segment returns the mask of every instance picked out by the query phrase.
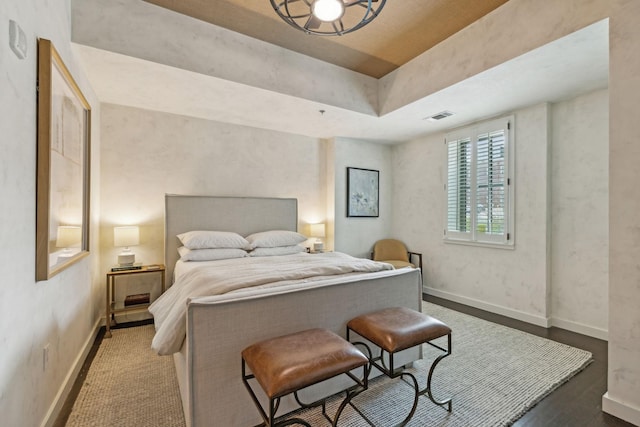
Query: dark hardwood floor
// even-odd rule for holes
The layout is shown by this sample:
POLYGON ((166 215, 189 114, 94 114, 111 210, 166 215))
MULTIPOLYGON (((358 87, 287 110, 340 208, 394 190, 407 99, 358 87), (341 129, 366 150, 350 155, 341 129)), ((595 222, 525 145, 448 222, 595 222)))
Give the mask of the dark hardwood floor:
MULTIPOLYGON (((589 351, 593 354, 594 361, 581 372, 541 401, 514 424, 515 427, 632 427, 633 425, 603 412, 601 407, 602 397, 607 389, 607 342, 557 328, 544 328, 436 297, 423 295, 424 300, 432 303, 539 336, 589 351)), ((64 427, 78 393, 104 334, 104 328, 102 328, 67 399, 54 427, 64 427)), ((150 323, 152 321, 144 321, 121 325, 116 327, 127 327, 150 323)))
POLYGON ((515 423, 514 427, 558 427, 562 426, 573 427, 633 427, 633 425, 618 418, 602 412, 602 396, 607 390, 607 367, 608 355, 607 342, 594 338, 553 327, 548 329, 436 297, 423 295, 424 300, 477 317, 559 342, 591 352, 593 356, 593 362, 569 381, 561 386, 540 402, 515 423))

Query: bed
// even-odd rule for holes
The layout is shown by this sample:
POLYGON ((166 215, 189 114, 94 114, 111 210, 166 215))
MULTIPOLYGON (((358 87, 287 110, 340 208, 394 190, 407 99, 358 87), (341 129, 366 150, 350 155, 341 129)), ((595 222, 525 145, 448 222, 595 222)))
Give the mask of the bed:
MULTIPOLYGON (((173 355, 186 422, 188 426, 254 426, 262 421, 241 381, 240 352, 250 344, 265 339, 310 328, 323 327, 344 336, 346 321, 360 314, 391 306, 402 306, 420 310, 422 281, 419 269, 404 269, 329 277, 304 283, 294 282, 277 287, 264 287, 212 296, 188 298, 186 302, 185 330, 186 335, 179 349, 173 355)), ((173 284, 174 269, 179 258, 177 234, 193 230, 233 231, 243 236, 267 230, 285 230, 296 231, 298 227, 297 200, 291 199, 166 195, 165 200, 165 263, 167 267, 167 288, 173 284)), ((307 389, 302 396, 310 401, 338 391, 348 384, 344 379, 338 378, 307 389)), ((414 350, 403 355, 403 362, 408 363, 420 357, 420 353, 414 350)), ((283 399, 282 411, 295 407, 295 402, 283 399)))

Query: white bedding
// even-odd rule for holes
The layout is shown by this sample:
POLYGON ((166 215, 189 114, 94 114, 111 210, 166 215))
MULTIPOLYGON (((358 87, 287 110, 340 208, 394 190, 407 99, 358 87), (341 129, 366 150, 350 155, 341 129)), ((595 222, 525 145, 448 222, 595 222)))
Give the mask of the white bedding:
POLYGON ((185 338, 186 328, 185 316, 188 302, 194 298, 222 294, 260 286, 270 286, 315 280, 322 277, 356 273, 367 273, 393 269, 392 265, 359 258, 355 258, 345 254, 337 253, 311 254, 303 253, 281 256, 240 258, 201 263, 192 263, 197 265, 181 266, 175 283, 148 308, 154 318, 156 333, 152 342, 152 347, 159 355, 168 355, 179 351, 185 338))

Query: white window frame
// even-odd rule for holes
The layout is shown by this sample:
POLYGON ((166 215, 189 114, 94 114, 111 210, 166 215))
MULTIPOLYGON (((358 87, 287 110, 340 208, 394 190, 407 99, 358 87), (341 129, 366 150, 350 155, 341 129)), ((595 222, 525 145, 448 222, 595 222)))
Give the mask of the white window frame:
MULTIPOLYGON (((444 216, 444 243, 452 243, 513 249, 515 243, 514 228, 514 194, 515 190, 514 169, 514 115, 475 124, 449 132, 445 137, 444 216), (491 178, 479 179, 478 166, 478 141, 492 134, 499 134, 504 131, 503 160, 496 163, 504 173, 491 174, 491 178), (481 188, 502 188, 502 204, 492 204, 487 208, 479 202, 481 188), (489 182, 495 182, 496 175, 499 179, 498 183, 489 186, 489 182), (478 224, 482 214, 486 223, 478 224), (492 233, 494 222, 499 231, 492 233), (465 215, 462 219, 461 211, 465 215), (461 183, 466 189, 460 187, 461 183)), ((487 191, 483 199, 493 196, 493 192, 487 191)))

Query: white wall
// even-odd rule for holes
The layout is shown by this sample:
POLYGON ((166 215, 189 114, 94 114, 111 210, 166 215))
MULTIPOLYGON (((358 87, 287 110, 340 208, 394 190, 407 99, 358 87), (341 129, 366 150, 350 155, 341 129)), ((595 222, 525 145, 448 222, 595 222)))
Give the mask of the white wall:
POLYGON ((326 199, 325 178, 326 142, 312 138, 115 105, 106 104, 102 105, 101 197, 101 227, 103 233, 101 243, 104 253, 102 270, 114 263, 119 249, 113 247, 113 225, 136 224, 141 225, 141 245, 134 248, 137 261, 148 263, 163 263, 164 197, 165 193, 204 195, 274 197, 293 197, 298 199, 299 229, 302 233, 308 233, 305 224, 326 221, 326 199))
POLYGON ((608 233, 608 90, 599 90, 552 106, 540 105, 516 112, 515 143, 516 168, 515 173, 515 250, 506 250, 448 244, 443 243, 445 158, 444 133, 394 147, 394 177, 393 204, 397 210, 393 226, 394 233, 425 255, 425 289, 429 293, 542 325, 553 325, 605 339, 607 335, 608 233))
POLYGON ((606 339, 608 327, 608 301, 609 215, 608 211, 609 181, 608 151, 609 143, 609 90, 602 90, 559 103, 552 106, 552 179, 552 237, 551 241, 552 269, 551 284, 553 325, 590 334, 606 339))
POLYGON ((394 234, 403 240, 414 250, 423 253, 425 289, 429 293, 546 326, 548 319, 548 274, 550 266, 548 257, 547 218, 549 209, 547 184, 548 126, 548 106, 543 104, 515 112, 515 182, 515 250, 500 249, 443 243, 444 218, 445 148, 443 133, 394 147, 393 154, 394 183, 392 201, 397 213, 394 217, 393 226, 394 234))
POLYGON ((359 257, 369 258, 373 245, 377 240, 391 237, 392 213, 395 209, 391 202, 391 193, 393 186, 394 178, 390 146, 370 142, 344 138, 335 138, 332 142, 333 159, 329 160, 333 167, 333 179, 335 227, 335 250, 359 257), (379 170, 379 217, 364 218, 356 217, 347 217, 347 167, 379 170))
POLYGON ((610 220, 609 229, 609 332, 608 391, 603 400, 603 410, 640 426, 640 310, 637 305, 640 300, 640 228, 637 223, 640 210, 640 193, 638 185, 640 181, 640 146, 638 139, 640 124, 637 114, 640 109, 640 57, 637 53, 640 45, 640 3, 636 0, 611 0, 610 39, 610 86, 609 181, 610 196, 609 215, 610 220))
POLYGON ((0 29, 2 45, 0 52, 0 141, 3 154, 0 158, 0 191, 3 200, 0 215, 0 273, 0 346, 0 424, 10 427, 35 426, 54 421, 56 413, 74 379, 86 353, 94 338, 101 307, 100 298, 103 292, 96 276, 92 284, 97 263, 97 226, 100 171, 97 153, 92 157, 91 255, 47 281, 35 282, 36 102, 37 37, 51 40, 93 108, 92 149, 99 153, 100 107, 76 60, 70 44, 70 10, 68 0, 13 0, 0 2, 0 29), (19 60, 8 47, 9 19, 15 20, 26 33, 28 46, 27 59, 19 60), (49 359, 47 368, 43 370, 43 348, 49 344, 49 359))
POLYGON ((103 104, 102 109, 101 195, 102 267, 105 271, 115 260, 119 249, 113 247, 113 225, 141 224, 141 245, 135 248, 136 260, 146 263, 157 263, 163 260, 164 193, 245 196, 294 197, 299 199, 300 232, 307 233, 305 224, 326 221, 328 225, 327 247, 357 256, 368 257, 375 240, 393 236, 390 232, 392 216, 391 192, 394 179, 391 161, 391 146, 338 137, 330 142, 300 136, 109 104, 103 104), (347 166, 380 170, 380 216, 376 218, 346 218, 346 170, 347 166))

